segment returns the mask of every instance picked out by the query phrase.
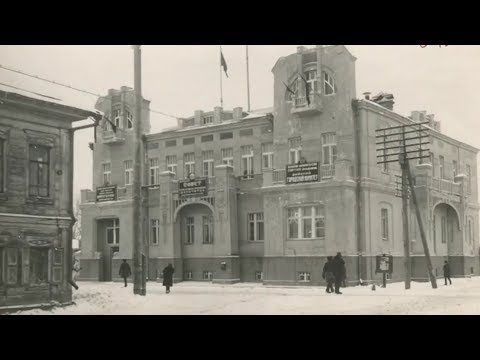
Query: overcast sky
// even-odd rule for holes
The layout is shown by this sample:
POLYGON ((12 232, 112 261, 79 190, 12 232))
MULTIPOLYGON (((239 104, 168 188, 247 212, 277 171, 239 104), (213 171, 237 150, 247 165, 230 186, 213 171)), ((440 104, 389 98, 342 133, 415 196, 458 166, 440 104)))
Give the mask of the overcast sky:
MULTIPOLYGON (((439 48, 438 44, 422 48, 418 45, 402 46, 376 46, 346 45, 356 58, 357 97, 367 90, 375 94, 381 91, 393 93, 396 101, 395 111, 408 116, 412 110, 425 110, 436 115, 436 119, 441 121, 442 132, 459 140, 480 148, 478 117, 480 111, 478 107, 480 76, 480 46, 451 46, 439 48)), ((219 76, 219 47, 207 45, 185 46, 142 46, 143 86, 144 97, 151 101, 151 108, 179 117, 193 115, 195 110, 210 110, 220 105, 219 76)), ((110 88, 118 88, 124 85, 133 87, 133 52, 130 45, 116 46, 0 46, 0 64, 103 95, 110 88)), ((251 109, 273 107, 273 77, 271 70, 278 58, 296 52, 297 45, 249 46, 250 67, 251 109)), ((224 108, 229 109, 239 106, 247 107, 245 46, 233 45, 224 45, 222 49, 228 65, 229 79, 224 78, 224 108)), ((75 152, 75 198, 79 197, 80 189, 92 188, 92 158, 88 143, 93 141, 93 131, 85 130, 76 135, 75 152)), ((177 124, 176 120, 166 117, 152 124, 152 132, 177 124)), ((0 81, 7 71, 0 69, 0 81)))

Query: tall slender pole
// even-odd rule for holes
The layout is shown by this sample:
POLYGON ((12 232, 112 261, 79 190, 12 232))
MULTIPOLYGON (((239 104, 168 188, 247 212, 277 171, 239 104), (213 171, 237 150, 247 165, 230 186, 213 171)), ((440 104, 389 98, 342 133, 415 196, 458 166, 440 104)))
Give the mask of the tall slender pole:
POLYGON ((402 131, 402 152, 399 156, 400 163, 402 171, 402 206, 403 228, 404 251, 405 255, 405 289, 410 289, 411 285, 411 270, 410 247, 409 231, 408 220, 408 187, 407 176, 408 162, 406 150, 406 144, 405 129, 403 126, 402 131))
POLYGON ((221 105, 222 109, 223 107, 223 92, 222 77, 223 79, 222 70, 222 64, 221 60, 223 55, 222 54, 222 48, 220 45, 220 87, 221 105))
POLYGON ((132 186, 133 194, 132 198, 133 202, 133 215, 132 228, 133 252, 134 294, 143 296, 147 294, 143 279, 145 275, 142 268, 143 234, 142 229, 143 221, 141 213, 141 197, 142 145, 142 103, 141 80, 141 52, 140 45, 134 45, 134 81, 135 103, 135 119, 133 123, 134 127, 134 161, 133 182, 132 186))
POLYGON ((246 45, 246 57, 247 75, 247 91, 248 107, 248 111, 252 110, 251 109, 250 104, 250 93, 249 76, 249 52, 248 45, 246 45))

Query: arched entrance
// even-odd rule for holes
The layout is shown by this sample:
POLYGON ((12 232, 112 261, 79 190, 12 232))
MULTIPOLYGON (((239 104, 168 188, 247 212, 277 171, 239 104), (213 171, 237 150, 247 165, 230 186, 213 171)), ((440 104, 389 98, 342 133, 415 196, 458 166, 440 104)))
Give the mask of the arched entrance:
POLYGON ((180 244, 181 252, 181 256, 183 260, 183 274, 178 276, 182 276, 183 280, 211 280, 214 271, 213 264, 210 263, 214 253, 215 235, 215 220, 213 207, 210 204, 202 202, 187 203, 178 208, 175 214, 175 242, 180 244))
POLYGON ((434 207, 432 220, 433 226, 433 247, 434 253, 438 256, 449 256, 459 254, 462 252, 463 246, 463 240, 458 213, 454 207, 446 203, 439 203, 434 207))

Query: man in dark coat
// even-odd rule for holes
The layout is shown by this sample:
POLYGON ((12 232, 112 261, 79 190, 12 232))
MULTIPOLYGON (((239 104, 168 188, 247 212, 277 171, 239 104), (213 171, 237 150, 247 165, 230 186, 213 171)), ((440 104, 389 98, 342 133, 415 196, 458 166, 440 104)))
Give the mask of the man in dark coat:
POLYGON ((128 265, 127 260, 124 259, 123 262, 120 267, 119 273, 120 277, 121 277, 124 279, 125 287, 127 287, 127 279, 130 275, 131 277, 131 270, 129 264, 128 265))
POLYGON ((450 267, 448 261, 445 261, 444 264, 443 269, 444 275, 445 285, 447 285, 447 279, 449 282, 451 286, 452 284, 452 282, 450 278, 451 274, 450 267))
POLYGON ((327 261, 325 264, 323 269, 322 278, 326 280, 327 284, 326 292, 329 293, 333 293, 334 291, 333 284, 335 281, 334 271, 333 266, 333 259, 332 255, 327 257, 327 261))
POLYGON ((333 271, 335 278, 335 293, 338 294, 342 294, 340 291, 340 287, 342 283, 346 278, 346 271, 345 262, 342 257, 341 253, 339 251, 335 257, 332 262, 333 271))
POLYGON ((173 277, 174 269, 172 265, 173 264, 168 264, 168 266, 163 269, 163 286, 167 287, 166 288, 166 292, 167 294, 170 293, 170 287, 174 286, 173 285, 173 277))

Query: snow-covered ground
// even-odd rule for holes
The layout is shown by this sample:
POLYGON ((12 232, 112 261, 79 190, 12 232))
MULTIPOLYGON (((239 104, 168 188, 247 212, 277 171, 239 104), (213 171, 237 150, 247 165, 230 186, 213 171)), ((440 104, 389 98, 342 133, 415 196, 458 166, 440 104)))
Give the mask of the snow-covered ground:
POLYGON ((126 289, 119 283, 105 283, 79 282, 80 289, 74 292, 75 305, 49 310, 33 310, 16 313, 28 315, 146 315, 150 314, 171 315, 305 315, 323 314, 327 315, 344 314, 373 315, 462 314, 467 315, 480 314, 480 278, 468 278, 466 279, 453 279, 453 286, 446 286, 439 278, 438 289, 432 289, 430 283, 412 283, 411 290, 405 290, 403 283, 389 284, 386 289, 378 287, 373 292, 370 286, 345 288, 341 290, 344 295, 327 294, 324 287, 271 287, 258 284, 243 283, 232 285, 216 285, 208 283, 186 282, 176 284, 169 295, 159 283, 147 283, 147 297, 133 295, 132 283, 126 289))

